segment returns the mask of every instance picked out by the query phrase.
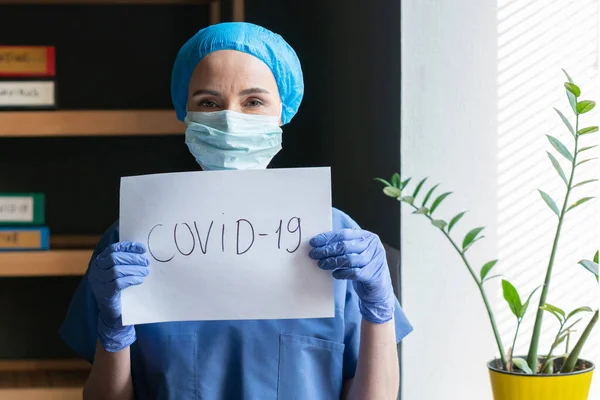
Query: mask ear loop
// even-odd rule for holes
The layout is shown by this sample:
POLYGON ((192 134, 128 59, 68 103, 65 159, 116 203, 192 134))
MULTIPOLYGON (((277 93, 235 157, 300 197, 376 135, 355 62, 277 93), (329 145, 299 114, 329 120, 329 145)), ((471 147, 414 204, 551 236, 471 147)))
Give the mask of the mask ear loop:
POLYGON ((280 98, 280 104, 279 121, 279 126, 281 127, 283 124, 283 102, 280 98))

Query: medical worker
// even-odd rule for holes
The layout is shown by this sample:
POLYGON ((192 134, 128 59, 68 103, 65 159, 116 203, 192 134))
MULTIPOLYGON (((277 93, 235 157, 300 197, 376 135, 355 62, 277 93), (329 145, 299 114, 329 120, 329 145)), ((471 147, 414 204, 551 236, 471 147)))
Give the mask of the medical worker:
MULTIPOLYGON (((61 330, 64 341, 93 365, 84 390, 84 399, 169 399, 242 400, 396 399, 399 381, 396 344, 412 330, 394 295, 384 249, 377 235, 363 230, 344 212, 332 209, 333 231, 320 234, 311 239, 309 257, 321 268, 334 274, 335 318, 312 319, 209 321, 193 321, 122 326, 120 292, 133 285, 143 284, 145 276, 152 273, 144 244, 119 241, 118 220, 102 237, 91 259, 86 273, 75 293, 61 330)), ((186 123, 185 143, 203 170, 264 169, 281 148, 283 126, 291 121, 303 98, 303 75, 297 55, 281 36, 250 23, 222 23, 202 29, 183 45, 174 63, 171 87, 173 104, 178 118, 186 123)), ((324 102, 323 113, 328 112, 324 102)))

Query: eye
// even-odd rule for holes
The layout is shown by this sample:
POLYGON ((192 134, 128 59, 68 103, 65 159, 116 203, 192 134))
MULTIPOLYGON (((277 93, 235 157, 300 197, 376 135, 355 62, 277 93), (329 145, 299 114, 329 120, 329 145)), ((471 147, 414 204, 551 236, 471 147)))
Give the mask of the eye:
POLYGON ((200 107, 205 108, 218 108, 218 104, 215 101, 211 100, 202 100, 198 103, 200 107))
POLYGON ((252 99, 248 99, 244 105, 244 106, 252 108, 255 108, 263 106, 264 104, 260 99, 254 98, 250 98, 252 99))

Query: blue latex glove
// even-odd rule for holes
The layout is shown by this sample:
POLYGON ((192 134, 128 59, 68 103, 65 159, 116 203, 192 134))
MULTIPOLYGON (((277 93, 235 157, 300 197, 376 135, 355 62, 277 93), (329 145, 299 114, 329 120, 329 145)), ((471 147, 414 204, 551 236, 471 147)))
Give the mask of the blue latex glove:
POLYGON ((391 320, 394 314, 395 298, 387 263, 385 250, 378 236, 370 232, 358 229, 342 229, 317 235, 309 242, 313 248, 309 255, 313 260, 318 260, 318 266, 324 270, 332 270, 333 278, 352 280, 354 288, 360 300, 359 305, 360 312, 367 321, 379 324, 391 320))
POLYGON ((123 326, 121 315, 121 290, 131 286, 141 284, 149 272, 149 261, 145 254, 146 250, 142 243, 120 242, 108 247, 93 260, 90 266, 88 277, 91 289, 96 299, 99 308, 98 329, 98 337, 103 348, 109 352, 116 352, 131 345, 136 339, 134 326, 123 326))

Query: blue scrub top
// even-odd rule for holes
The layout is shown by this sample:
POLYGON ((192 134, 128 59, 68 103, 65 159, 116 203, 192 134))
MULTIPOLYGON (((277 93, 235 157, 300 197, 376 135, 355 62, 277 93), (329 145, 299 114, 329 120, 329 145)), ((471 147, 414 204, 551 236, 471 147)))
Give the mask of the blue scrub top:
MULTIPOLYGON (((146 324, 135 326, 137 339, 130 349, 134 390, 137 399, 205 399, 209 400, 234 399, 340 399, 342 383, 354 376, 358 358, 360 326, 362 318, 358 306, 358 298, 350 281, 335 280, 335 318, 267 320, 199 321, 146 324)), ((97 305, 85 274, 75 293, 60 331, 62 339, 82 357, 93 363, 97 339, 97 305)), ((396 300, 395 318, 396 338, 399 343, 413 329, 396 300)), ((119 241, 118 221, 102 237, 91 259, 106 247, 119 241)), ((333 229, 358 228, 356 222, 339 210, 333 209, 333 229)))

